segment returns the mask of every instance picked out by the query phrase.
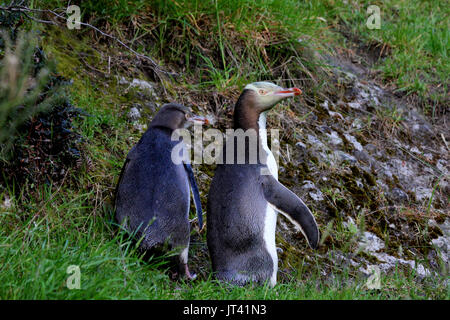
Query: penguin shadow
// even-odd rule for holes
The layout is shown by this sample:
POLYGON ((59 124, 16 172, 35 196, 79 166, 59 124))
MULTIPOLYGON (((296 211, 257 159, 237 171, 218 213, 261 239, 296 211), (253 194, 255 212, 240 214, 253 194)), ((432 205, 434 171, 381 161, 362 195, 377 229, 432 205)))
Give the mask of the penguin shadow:
MULTIPOLYGON (((166 275, 173 281, 187 281, 184 277, 184 269, 180 273, 179 258, 180 251, 175 248, 171 248, 169 243, 170 238, 166 240, 163 244, 157 245, 150 248, 144 248, 140 245, 144 237, 139 235, 139 228, 132 232, 126 228, 126 221, 120 225, 116 220, 114 206, 112 203, 107 203, 103 208, 107 223, 114 232, 120 248, 122 252, 136 257, 153 269, 157 270, 166 275)), ((190 243, 188 252, 189 256, 188 264, 192 270, 192 274, 196 276, 195 279, 189 281, 207 280, 212 278, 211 274, 212 270, 208 249, 206 244, 205 231, 205 224, 200 231, 199 226, 197 221, 192 221, 190 229, 190 243)))
POLYGON ((152 268, 168 275, 170 279, 175 281, 183 278, 184 274, 184 270, 180 270, 179 263, 179 256, 180 250, 177 248, 171 248, 170 243, 170 239, 168 239, 163 243, 153 246, 150 248, 146 248, 141 245, 144 235, 141 235, 140 228, 138 228, 132 232, 127 229, 124 224, 119 224, 114 220, 110 222, 116 229, 118 240, 120 244, 120 250, 123 252, 128 252, 136 257, 152 268))
POLYGON ((157 269, 168 275, 171 280, 182 282, 190 282, 211 279, 212 267, 210 262, 209 253, 204 235, 204 228, 200 231, 197 222, 191 223, 188 256, 188 263, 192 279, 186 278, 185 267, 180 264, 180 252, 185 248, 173 248, 170 243, 172 238, 167 238, 163 244, 156 245, 149 249, 143 248, 139 245, 143 237, 139 237, 134 235, 131 241, 136 247, 138 253, 143 261, 149 264, 153 264, 157 263, 157 269))
POLYGON ((238 282, 233 282, 222 280, 217 277, 217 273, 213 271, 210 256, 205 237, 205 227, 199 231, 197 223, 195 226, 191 224, 190 246, 189 253, 189 262, 190 268, 197 276, 195 281, 203 281, 217 285, 230 294, 237 289, 235 288, 243 288, 252 289, 261 288, 265 290, 270 287, 270 281, 257 281, 251 278, 246 281, 238 282))
POLYGON ((175 249, 171 249, 167 240, 164 244, 157 245, 149 249, 140 248, 139 244, 140 240, 133 239, 132 242, 137 248, 137 253, 140 259, 157 270, 163 273, 168 275, 170 279, 174 281, 181 280, 184 278, 184 270, 180 269, 179 264, 179 250, 175 249))
POLYGON ((198 277, 194 280, 198 280, 207 281, 211 279, 212 269, 210 257, 208 249, 206 242, 205 233, 205 227, 199 231, 198 229, 198 225, 193 226, 191 223, 191 229, 189 251, 189 259, 188 261, 189 267, 198 277))

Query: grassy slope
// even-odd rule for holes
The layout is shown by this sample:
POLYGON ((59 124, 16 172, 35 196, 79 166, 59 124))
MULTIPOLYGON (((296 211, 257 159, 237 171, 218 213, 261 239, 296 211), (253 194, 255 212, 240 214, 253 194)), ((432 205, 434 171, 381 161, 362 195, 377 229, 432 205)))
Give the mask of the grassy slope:
POLYGON ((442 103, 448 103, 448 77, 450 73, 449 50, 449 17, 450 11, 448 3, 439 1, 392 1, 357 1, 358 4, 351 9, 344 7, 338 8, 338 16, 351 32, 364 42, 388 51, 387 57, 376 68, 381 71, 381 76, 387 84, 392 84, 396 86, 395 91, 400 91, 408 93, 417 93, 420 97, 429 99, 423 105, 426 112, 433 113, 435 104, 442 103), (367 15, 364 9, 373 4, 379 5, 381 12, 381 30, 371 30, 366 27, 365 23, 367 15))
MULTIPOLYGON (((105 71, 108 66, 95 50, 89 51, 89 38, 80 34, 84 41, 74 41, 72 34, 52 31, 43 35, 44 48, 60 62, 59 71, 74 80, 72 95, 75 105, 83 107, 91 116, 77 122, 78 129, 86 139, 86 155, 93 161, 91 166, 86 165, 80 171, 70 170, 62 186, 37 186, 31 200, 20 203, 14 199, 10 208, 1 207, 0 246, 0 298, 52 299, 139 298, 162 299, 314 299, 449 298, 448 288, 437 283, 418 281, 412 273, 399 272, 382 277, 382 290, 378 292, 367 291, 364 279, 357 278, 336 266, 336 278, 331 280, 320 277, 320 265, 312 265, 308 273, 299 272, 274 288, 227 288, 210 279, 201 279, 193 283, 173 282, 169 280, 161 260, 143 263, 123 234, 117 231, 112 220, 111 203, 112 192, 125 154, 141 135, 130 126, 122 112, 122 107, 133 95, 118 97, 113 80, 95 82, 92 70, 78 60, 74 52, 89 52, 89 65, 105 71), (67 266, 80 264, 82 275, 81 290, 68 290, 65 286, 67 266)), ((448 13, 437 1, 432 3, 432 16, 436 23, 431 23, 421 1, 415 1, 413 5, 391 1, 382 5, 389 32, 369 31, 362 26, 365 4, 355 8, 337 1, 325 1, 300 4, 296 1, 257 1, 236 0, 224 2, 180 1, 178 6, 162 1, 155 14, 158 18, 158 27, 151 31, 151 19, 145 21, 135 31, 134 37, 157 35, 158 43, 152 48, 139 47, 151 56, 159 56, 162 48, 173 48, 164 58, 166 65, 174 65, 175 58, 182 52, 187 51, 195 57, 180 64, 186 71, 186 78, 181 86, 195 92, 200 89, 223 92, 239 89, 244 83, 267 76, 271 70, 267 57, 274 58, 274 54, 257 48, 258 41, 273 44, 274 50, 290 50, 297 45, 296 39, 300 38, 315 49, 332 52, 334 48, 345 48, 345 38, 333 30, 342 19, 354 34, 368 43, 375 41, 389 44, 393 53, 379 67, 385 80, 392 80, 400 87, 430 97, 428 87, 443 79, 448 72, 448 29, 444 26, 448 13), (210 20, 211 34, 216 36, 211 47, 218 44, 218 54, 202 55, 198 48, 184 42, 209 29, 198 24, 210 20), (413 21, 425 44, 415 45, 417 37, 409 32, 411 13, 418 17, 413 21), (228 51, 237 43, 245 44, 243 51, 236 55, 237 61, 232 60, 228 51), (170 31, 173 27, 181 28, 186 36, 180 40, 172 38, 170 31), (257 38, 268 29, 267 37, 257 38), (415 81, 417 71, 424 75, 415 81), (193 83, 190 78, 200 79, 200 83, 193 83)), ((97 0, 90 10, 92 15, 109 15, 111 32, 121 33, 120 23, 137 14, 144 1, 135 1, 137 5, 121 10, 104 10, 104 3, 97 0)), ((442 97, 437 93, 430 98, 441 101, 442 97)), ((174 90, 171 97, 176 100, 180 93, 174 90)), ((281 62, 274 60, 272 67, 281 62)), ((6 193, 0 196, 3 203, 6 193)), ((305 68, 314 70, 314 65, 305 68)))

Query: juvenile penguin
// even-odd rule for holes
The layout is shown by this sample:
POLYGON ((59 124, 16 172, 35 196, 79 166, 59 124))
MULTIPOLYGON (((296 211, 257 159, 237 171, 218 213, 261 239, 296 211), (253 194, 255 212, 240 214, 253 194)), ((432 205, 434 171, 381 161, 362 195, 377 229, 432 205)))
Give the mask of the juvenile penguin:
MULTIPOLYGON (((318 248, 319 232, 314 216, 299 197, 277 181, 277 166, 274 156, 267 146, 266 123, 266 112, 284 99, 301 94, 301 90, 297 88, 284 89, 270 82, 256 82, 246 86, 235 105, 234 114, 234 129, 241 129, 255 133, 259 154, 256 162, 251 162, 249 141, 245 143, 245 161, 241 165, 236 160, 238 148, 234 142, 234 162, 221 164, 217 166, 209 191, 207 207, 207 242, 212 262, 212 267, 217 279, 235 284, 242 285, 251 282, 260 284, 268 280, 272 287, 276 284, 278 260, 275 244, 276 211, 282 213, 302 231, 312 248, 318 248)), ((226 162, 226 153, 230 152, 228 142, 223 151, 223 158, 226 162)))
POLYGON ((115 206, 116 210, 116 219, 130 232, 135 233, 136 238, 142 240, 139 247, 144 250, 161 249, 167 243, 170 250, 180 250, 177 263, 180 275, 185 275, 188 279, 192 278, 187 264, 190 235, 190 227, 188 216, 190 205, 190 195, 189 184, 193 193, 200 228, 202 228, 202 210, 197 186, 191 166, 187 163, 175 164, 172 160, 172 150, 180 141, 172 141, 171 137, 174 130, 184 128, 194 122, 207 123, 205 118, 192 115, 187 107, 174 103, 163 105, 151 122, 148 129, 134 147, 129 152, 121 172, 116 190, 115 206))

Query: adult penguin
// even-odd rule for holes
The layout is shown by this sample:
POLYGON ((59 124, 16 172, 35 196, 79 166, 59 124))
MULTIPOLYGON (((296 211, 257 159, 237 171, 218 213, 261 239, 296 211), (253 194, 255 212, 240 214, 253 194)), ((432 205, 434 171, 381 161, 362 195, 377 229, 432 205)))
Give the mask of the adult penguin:
POLYGON ((275 243, 276 211, 282 213, 302 231, 312 248, 317 248, 319 243, 319 231, 313 215, 300 198, 277 181, 277 165, 273 156, 267 145, 266 124, 266 113, 280 101, 301 94, 301 90, 297 88, 284 89, 270 82, 256 82, 246 85, 236 104, 234 111, 234 137, 228 136, 223 152, 224 163, 217 166, 209 191, 207 206, 207 242, 212 262, 212 267, 217 279, 240 285, 251 282, 259 284, 269 280, 271 287, 276 284, 278 260, 275 243), (248 133, 254 133, 257 152, 256 161, 252 161, 252 139, 241 139, 240 143, 244 142, 244 146, 236 145, 238 132, 244 130, 248 133), (240 147, 244 147, 244 152, 239 152, 240 147), (230 141, 234 142, 230 150, 230 141), (232 150, 232 156, 227 156, 232 150))
POLYGON ((172 160, 172 149, 183 141, 172 141, 172 134, 175 130, 185 128, 194 123, 208 123, 205 118, 192 115, 188 108, 180 104, 170 103, 162 107, 151 122, 148 129, 128 154, 120 175, 116 191, 115 205, 116 209, 116 218, 129 232, 133 233, 140 242, 140 248, 146 251, 160 251, 168 246, 168 250, 176 250, 178 254, 178 268, 180 275, 184 275, 189 279, 193 278, 187 265, 190 234, 190 227, 188 216, 190 205, 190 184, 193 194, 200 228, 202 228, 202 212, 199 194, 191 166, 187 163, 177 163, 172 160))

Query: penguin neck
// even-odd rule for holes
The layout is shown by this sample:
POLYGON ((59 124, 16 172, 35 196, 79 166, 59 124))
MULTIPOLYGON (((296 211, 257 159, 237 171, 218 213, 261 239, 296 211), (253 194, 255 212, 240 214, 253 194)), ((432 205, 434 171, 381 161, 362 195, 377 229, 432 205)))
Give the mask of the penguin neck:
POLYGON ((149 128, 152 127, 157 127, 162 128, 169 131, 171 133, 175 130, 181 127, 179 123, 182 123, 182 118, 180 118, 185 116, 172 113, 168 113, 166 112, 162 114, 157 114, 155 117, 148 126, 149 128))
POLYGON ((260 115, 260 111, 258 109, 255 105, 254 97, 254 93, 250 90, 246 89, 241 95, 238 100, 235 106, 234 115, 234 129, 242 129, 245 131, 249 129, 254 129, 259 135, 259 128, 258 124, 260 115))

